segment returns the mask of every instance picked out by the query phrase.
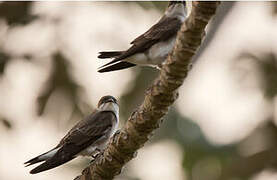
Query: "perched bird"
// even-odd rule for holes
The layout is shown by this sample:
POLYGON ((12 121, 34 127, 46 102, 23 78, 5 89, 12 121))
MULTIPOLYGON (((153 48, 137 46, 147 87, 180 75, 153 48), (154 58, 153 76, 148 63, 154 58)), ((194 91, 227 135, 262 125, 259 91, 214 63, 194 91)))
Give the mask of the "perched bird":
POLYGON ((119 118, 119 107, 117 101, 114 97, 110 96, 105 96, 100 99, 98 105, 98 109, 87 117, 77 123, 64 137, 57 146, 49 151, 34 158, 24 163, 27 166, 32 165, 39 162, 46 161, 29 172, 32 174, 38 173, 40 172, 54 168, 67 162, 71 160, 80 155, 85 156, 92 156, 92 157, 105 148, 110 137, 114 134, 118 124, 119 118))
POLYGON ((124 69, 137 65, 149 66, 160 67, 165 60, 168 55, 172 50, 174 46, 176 39, 177 33, 185 19, 187 14, 186 3, 185 1, 170 1, 165 13, 161 19, 147 31, 143 34, 135 39, 131 42, 132 46, 125 51, 114 51, 100 52, 98 58, 102 59, 109 58, 113 58, 112 61, 104 65, 99 68, 98 72, 106 72, 124 69))

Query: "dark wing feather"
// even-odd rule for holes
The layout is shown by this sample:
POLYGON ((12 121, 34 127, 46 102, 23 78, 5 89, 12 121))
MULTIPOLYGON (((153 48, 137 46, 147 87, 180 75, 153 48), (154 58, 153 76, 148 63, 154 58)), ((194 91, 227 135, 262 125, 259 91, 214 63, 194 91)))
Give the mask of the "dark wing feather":
POLYGON ((75 126, 69 132, 61 141, 57 147, 61 147, 60 148, 57 153, 51 158, 47 160, 42 164, 30 171, 31 174, 39 173, 40 172, 56 167, 69 161, 76 157, 77 154, 89 146, 101 137, 107 133, 107 131, 110 131, 112 127, 113 121, 117 121, 114 113, 106 111, 100 111, 90 115, 85 119, 81 121, 75 126))
POLYGON ((173 18, 167 17, 163 17, 159 22, 152 26, 149 30, 132 41, 131 44, 137 45, 143 43, 144 43, 155 40, 160 40, 165 41, 171 37, 173 35, 177 33, 177 32, 180 28, 182 24, 182 23, 179 19, 175 17, 173 18))
POLYGON ((56 148, 52 149, 34 158, 33 158, 30 160, 24 163, 26 166, 25 167, 38 163, 46 160, 48 158, 41 158, 42 156, 54 150, 56 148))
POLYGON ((182 24, 182 22, 177 18, 175 18, 163 17, 159 22, 154 25, 146 32, 140 36, 135 39, 135 40, 130 43, 133 44, 128 50, 124 52, 120 55, 114 58, 114 60, 110 63, 106 64, 100 67, 105 67, 110 64, 114 63, 129 57, 137 53, 144 52, 150 48, 151 46, 160 41, 165 41, 169 39, 177 33, 177 32, 180 28, 182 24))
POLYGON ((122 54, 122 51, 106 51, 102 52, 99 52, 99 54, 98 58, 103 59, 108 58, 112 58, 118 56, 122 54))
POLYGON ((102 73, 104 72, 108 72, 118 70, 120 70, 131 67, 136 66, 135 64, 123 61, 119 62, 108 66, 106 67, 100 67, 98 71, 98 72, 102 73))
POLYGON ((128 49, 125 53, 124 53, 115 59, 117 59, 121 60, 140 52, 144 52, 150 48, 150 47, 156 43, 161 41, 165 41, 169 39, 177 33, 177 32, 180 28, 182 24, 182 22, 177 18, 170 18, 166 17, 168 18, 162 18, 158 23, 153 26, 146 32, 140 36, 138 37, 133 41, 130 43, 134 45, 128 49))

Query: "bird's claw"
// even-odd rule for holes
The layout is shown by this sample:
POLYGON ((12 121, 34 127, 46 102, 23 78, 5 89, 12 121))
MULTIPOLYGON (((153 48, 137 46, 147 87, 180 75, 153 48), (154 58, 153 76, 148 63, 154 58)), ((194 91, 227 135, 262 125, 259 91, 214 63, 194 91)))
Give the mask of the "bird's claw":
POLYGON ((118 130, 114 133, 114 137, 115 136, 119 135, 121 131, 119 130, 118 130))
POLYGON ((95 154, 91 155, 92 159, 93 158, 90 162, 90 163, 94 162, 96 158, 100 155, 102 155, 104 151, 98 148, 95 149, 95 154))

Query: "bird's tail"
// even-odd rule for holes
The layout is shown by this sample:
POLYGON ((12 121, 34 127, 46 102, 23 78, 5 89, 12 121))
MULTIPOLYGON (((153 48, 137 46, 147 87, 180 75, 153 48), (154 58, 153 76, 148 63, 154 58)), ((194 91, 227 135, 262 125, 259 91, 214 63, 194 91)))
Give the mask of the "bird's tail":
POLYGON ((99 71, 100 73, 113 71, 120 70, 131 67, 136 66, 135 64, 123 61, 120 62, 111 64, 113 63, 111 62, 106 64, 102 66, 98 69, 98 73, 99 71))
POLYGON ((55 149, 51 149, 51 150, 36 157, 24 163, 25 165, 25 167, 35 164, 40 162, 45 161, 53 156, 54 156, 54 155, 58 150, 58 148, 53 148, 55 149))
POLYGON ((98 72, 102 73, 104 72, 108 72, 112 71, 119 70, 135 66, 135 64, 124 61, 119 61, 123 58, 121 57, 120 56, 125 52, 123 51, 110 51, 108 52, 99 52, 99 54, 98 58, 102 59, 109 58, 113 58, 113 60, 111 62, 107 63, 102 66, 98 68, 98 72))
POLYGON ((124 52, 122 51, 109 51, 105 52, 99 52, 99 54, 98 58, 102 59, 109 58, 114 58, 119 56, 124 52))
POLYGON ((59 159, 59 156, 55 156, 53 157, 48 159, 43 163, 31 170, 30 173, 33 174, 40 173, 40 172, 48 170, 54 168, 71 160, 75 158, 75 156, 65 157, 67 158, 60 157, 59 159))

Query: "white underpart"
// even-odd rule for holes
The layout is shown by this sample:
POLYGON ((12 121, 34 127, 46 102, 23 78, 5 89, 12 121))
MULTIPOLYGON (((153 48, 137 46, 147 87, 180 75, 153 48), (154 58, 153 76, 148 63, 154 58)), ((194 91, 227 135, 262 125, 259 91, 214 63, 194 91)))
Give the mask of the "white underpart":
POLYGON ((100 150, 103 150, 106 146, 109 140, 109 138, 113 136, 117 129, 119 120, 119 107, 116 103, 110 102, 106 103, 105 103, 101 105, 100 105, 99 109, 105 111, 111 111, 115 113, 117 119, 116 123, 115 121, 110 132, 105 133, 103 134, 107 134, 106 135, 97 140, 97 141, 88 147, 78 154, 78 155, 85 156, 89 156, 94 155, 97 153, 96 148, 100 150))
MULTIPOLYGON (((100 106, 99 109, 103 111, 111 111, 115 113, 117 119, 116 123, 115 121, 110 132, 104 133, 106 135, 97 140, 97 141, 90 146, 85 149, 78 154, 77 155, 85 156, 89 156, 93 155, 97 153, 96 148, 100 150, 103 150, 106 146, 110 137, 113 136, 117 129, 119 120, 119 107, 116 103, 110 102, 106 103, 105 103, 100 106)), ((54 156, 60 148, 56 148, 58 149, 53 149, 53 150, 39 157, 40 160, 46 160, 54 156)))
POLYGON ((152 62, 150 60, 149 62, 147 55, 146 57, 145 53, 137 53, 131 56, 126 59, 123 60, 129 62, 139 65, 148 65, 152 62))
POLYGON ((165 59, 172 50, 175 44, 176 38, 176 36, 174 36, 166 41, 158 43, 152 46, 149 50, 147 54, 148 58, 151 59, 153 64, 156 65, 160 65, 165 59))
MULTIPOLYGON (((91 145, 76 155, 79 156, 90 156, 94 155, 98 153, 96 150, 96 149, 103 150, 106 146, 108 142, 108 139, 103 142, 98 144, 96 143, 95 145, 95 143, 91 145)), ((101 140, 103 138, 100 138, 100 142, 101 140)))
POLYGON ((116 128, 113 128, 115 129, 111 131, 110 134, 109 134, 105 137, 101 137, 98 141, 102 142, 100 143, 95 143, 91 145, 82 151, 78 154, 76 155, 79 156, 91 156, 96 154, 99 153, 96 149, 101 150, 105 149, 105 148, 107 145, 109 141, 109 137, 112 137, 116 131, 115 132, 116 128))
POLYGON ((104 104, 100 105, 99 109, 103 111, 111 111, 116 114, 117 119, 119 119, 119 107, 116 103, 110 102, 106 103, 102 103, 104 104))
MULTIPOLYGON (((175 36, 165 41, 157 43, 154 45, 147 51, 143 53, 138 53, 126 59, 124 60, 138 65, 157 66, 161 65, 165 60, 168 55, 172 50, 175 44, 176 38, 176 36, 175 36)), ((180 21, 184 22, 185 19, 187 15, 186 10, 186 9, 183 4, 176 4, 175 6, 171 7, 166 11, 165 16, 170 17, 177 17, 180 21)))
POLYGON ((182 22, 184 21, 187 15, 186 8, 183 4, 177 4, 173 7, 170 7, 165 13, 166 16, 169 17, 175 17, 179 18, 182 22))
POLYGON ((130 58, 125 59, 125 61, 133 63, 139 65, 157 66, 161 64, 163 64, 162 63, 173 48, 176 40, 176 36, 173 37, 169 39, 169 40, 157 43, 152 46, 149 50, 144 53, 138 53, 134 55, 129 57, 130 58))
POLYGON ((110 102, 103 104, 103 105, 102 109, 100 106, 100 109, 108 111, 107 110, 114 112, 116 116, 117 121, 115 123, 112 128, 110 136, 112 136, 116 131, 118 127, 119 119, 119 108, 118 104, 111 102, 110 102))

